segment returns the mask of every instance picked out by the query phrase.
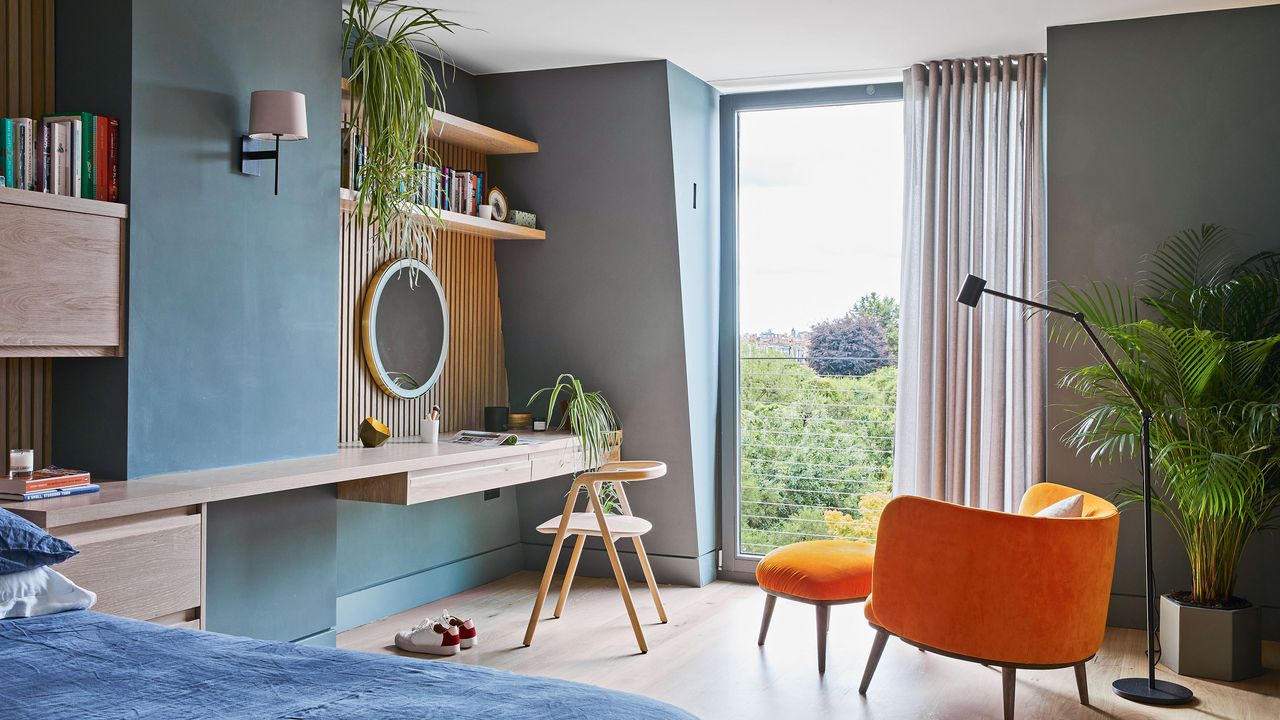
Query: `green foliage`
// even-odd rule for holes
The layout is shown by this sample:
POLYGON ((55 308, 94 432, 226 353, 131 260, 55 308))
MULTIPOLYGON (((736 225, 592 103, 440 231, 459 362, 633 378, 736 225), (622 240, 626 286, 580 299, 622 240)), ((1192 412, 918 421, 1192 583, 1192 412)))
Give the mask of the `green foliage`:
POLYGON ((422 44, 441 50, 428 31, 437 30, 452 32, 457 23, 439 18, 434 10, 404 5, 392 0, 353 0, 345 11, 343 51, 351 56, 350 84, 353 108, 347 130, 359 135, 367 153, 358 175, 359 195, 352 221, 371 226, 386 248, 401 256, 430 258, 430 234, 439 223, 439 212, 416 202, 415 191, 422 171, 415 166, 421 154, 426 154, 426 164, 439 165, 439 160, 424 145, 436 109, 443 108, 442 81, 416 50, 422 44))
MULTIPOLYGON (((1057 292, 1058 302, 1084 315, 1114 347, 1118 366, 1153 413, 1152 429, 1155 508, 1168 519, 1186 548, 1192 571, 1192 602, 1211 606, 1226 602, 1234 590, 1240 557, 1250 537, 1267 526, 1280 499, 1280 351, 1280 254, 1264 253, 1236 263, 1222 250, 1227 234, 1218 226, 1208 225, 1173 236, 1144 260, 1145 278, 1134 291, 1099 284, 1057 292)), ((1065 371, 1060 384, 1079 392, 1092 403, 1078 413, 1066 431, 1065 441, 1097 462, 1136 456, 1140 448, 1141 416, 1110 371, 1103 363, 1065 371)), ((1059 324, 1052 335, 1068 346, 1080 340, 1079 331, 1059 324)), ((1121 491, 1122 505, 1141 501, 1141 489, 1133 486, 1121 491)))
POLYGON ((803 361, 772 350, 743 346, 740 367, 740 464, 741 546, 745 552, 761 553, 787 543, 833 536, 872 539, 879 512, 874 497, 888 492, 892 479, 897 367, 883 367, 863 376, 821 376, 803 361))
POLYGON ((896 298, 881 296, 873 292, 860 298, 853 307, 849 314, 869 317, 876 321, 884 331, 890 357, 896 358, 898 354, 900 315, 900 304, 896 298))

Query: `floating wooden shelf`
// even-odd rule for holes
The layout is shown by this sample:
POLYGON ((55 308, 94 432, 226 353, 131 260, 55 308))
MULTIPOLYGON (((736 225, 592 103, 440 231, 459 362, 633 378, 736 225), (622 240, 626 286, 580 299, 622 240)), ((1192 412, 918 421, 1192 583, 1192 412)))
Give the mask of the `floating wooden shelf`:
MULTIPOLYGON (((442 210, 440 216, 446 230, 472 235, 497 239, 526 240, 544 240, 546 235, 544 230, 529 228, 512 224, 482 219, 478 217, 442 210)), ((342 207, 354 207, 356 200, 355 192, 346 188, 340 188, 342 207)))
MULTIPOLYGON (((540 147, 536 143, 442 111, 436 111, 434 115, 430 134, 431 138, 489 155, 538 153, 540 147)), ((348 80, 343 77, 342 82, 343 103, 344 108, 349 107, 349 99, 350 88, 348 80)))

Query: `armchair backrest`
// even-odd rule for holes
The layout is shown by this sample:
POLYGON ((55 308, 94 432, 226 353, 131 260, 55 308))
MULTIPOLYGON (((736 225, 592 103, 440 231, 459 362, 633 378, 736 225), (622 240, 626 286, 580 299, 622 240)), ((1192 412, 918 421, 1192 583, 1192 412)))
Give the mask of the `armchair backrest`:
POLYGON ((1066 486, 1045 482, 1030 486, 1022 498, 1018 514, 1023 515, 1032 515, 1053 504, 1077 494, 1084 495, 1082 518, 1101 518, 1115 515, 1119 512, 1115 505, 1101 497, 1066 486))

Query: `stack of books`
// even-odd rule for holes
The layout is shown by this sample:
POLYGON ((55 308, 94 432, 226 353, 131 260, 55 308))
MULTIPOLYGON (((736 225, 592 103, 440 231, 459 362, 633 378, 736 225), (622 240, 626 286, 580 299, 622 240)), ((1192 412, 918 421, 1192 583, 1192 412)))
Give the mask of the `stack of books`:
POLYGON ((117 201, 119 196, 119 124, 116 118, 86 113, 47 115, 38 122, 28 118, 0 118, 0 176, 5 187, 90 199, 117 201))
POLYGON ((418 171, 418 186, 414 189, 418 204, 437 209, 446 210, 472 216, 477 215, 477 207, 485 202, 485 173, 481 171, 458 170, 447 166, 442 167, 420 163, 416 167, 418 171))
POLYGON ((92 483, 90 473, 76 470, 70 470, 54 467, 48 467, 42 470, 34 472, 29 478, 16 478, 0 479, 0 501, 25 501, 96 492, 100 491, 100 486, 92 483))

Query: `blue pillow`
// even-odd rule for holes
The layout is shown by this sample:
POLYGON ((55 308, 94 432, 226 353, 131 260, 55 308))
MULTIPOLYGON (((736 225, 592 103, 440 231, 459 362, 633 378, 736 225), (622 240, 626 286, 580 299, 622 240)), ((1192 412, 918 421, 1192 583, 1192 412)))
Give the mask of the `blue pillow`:
POLYGON ((78 553, 69 543, 50 535, 32 523, 0 507, 0 574, 14 573, 63 562, 78 553))

